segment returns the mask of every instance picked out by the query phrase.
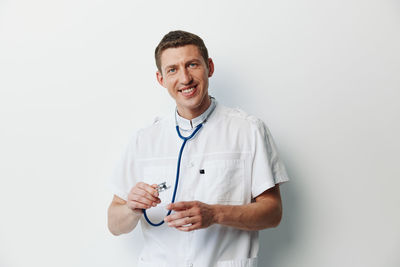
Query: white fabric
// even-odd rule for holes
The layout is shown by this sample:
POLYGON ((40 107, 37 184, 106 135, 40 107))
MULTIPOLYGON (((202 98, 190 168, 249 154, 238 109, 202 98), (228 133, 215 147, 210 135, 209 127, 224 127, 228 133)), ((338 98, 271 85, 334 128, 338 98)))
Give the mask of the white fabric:
MULTIPOLYGON (((271 135, 262 121, 239 110, 228 108, 217 103, 216 108, 194 138, 187 142, 183 153, 176 201, 186 201, 197 200, 210 204, 218 204, 241 205, 250 203, 253 199, 276 184, 288 181, 285 169, 278 157, 271 135), (204 169, 204 174, 199 173, 204 169)), ((145 242, 139 261, 139 266, 176 267, 182 266, 249 267, 257 266, 258 231, 245 231, 219 225, 213 225, 208 228, 189 232, 181 232, 164 224, 158 227, 149 226, 142 215, 141 224, 145 242)), ((167 212, 165 206, 171 202, 176 175, 177 160, 182 141, 177 135, 174 116, 156 121, 153 125, 137 132, 132 139, 115 171, 112 184, 114 194, 126 200, 129 191, 137 182, 142 181, 150 184, 166 182, 171 188, 160 193, 161 203, 157 207, 147 210, 148 217, 155 223, 161 222, 167 212)))

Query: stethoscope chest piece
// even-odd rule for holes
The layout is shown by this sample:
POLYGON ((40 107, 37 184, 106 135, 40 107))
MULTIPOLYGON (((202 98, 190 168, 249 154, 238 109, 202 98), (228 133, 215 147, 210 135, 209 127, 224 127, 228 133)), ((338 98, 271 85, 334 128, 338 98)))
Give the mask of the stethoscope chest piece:
POLYGON ((158 192, 162 192, 170 188, 172 186, 168 186, 167 187, 166 182, 161 182, 163 183, 158 184, 157 190, 158 192))

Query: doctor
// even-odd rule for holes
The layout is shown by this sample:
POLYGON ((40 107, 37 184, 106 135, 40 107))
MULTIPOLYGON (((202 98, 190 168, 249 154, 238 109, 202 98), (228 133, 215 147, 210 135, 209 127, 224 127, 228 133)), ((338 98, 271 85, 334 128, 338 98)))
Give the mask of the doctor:
POLYGON ((258 230, 275 227, 280 223, 282 212, 279 184, 288 181, 285 169, 278 157, 274 143, 268 129, 262 121, 240 110, 224 107, 208 94, 209 80, 214 71, 214 64, 202 39, 196 35, 182 31, 174 31, 166 34, 157 47, 155 53, 156 63, 158 70, 156 74, 158 82, 167 90, 176 103, 176 111, 162 119, 156 119, 152 125, 138 131, 132 138, 112 177, 113 199, 108 210, 108 226, 111 233, 117 235, 131 232, 140 220, 145 242, 138 266, 176 267, 183 266, 217 267, 224 266, 257 266, 258 240, 258 230), (155 223, 165 221, 160 226, 154 227, 142 216, 145 209, 149 220, 155 223), (168 189, 159 192, 156 186, 164 181, 168 189), (194 134, 185 144, 183 138, 194 134), (171 203, 175 191, 175 203, 171 203), (172 212, 166 217, 168 210, 172 212))

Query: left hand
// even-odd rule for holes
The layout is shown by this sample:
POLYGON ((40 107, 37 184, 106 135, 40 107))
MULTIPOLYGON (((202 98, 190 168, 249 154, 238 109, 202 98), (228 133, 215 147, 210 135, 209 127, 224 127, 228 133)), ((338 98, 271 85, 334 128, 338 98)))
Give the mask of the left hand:
POLYGON ((212 206, 198 201, 184 201, 180 202, 172 203, 167 206, 167 209, 175 211, 176 212, 164 218, 169 227, 174 227, 179 230, 184 231, 191 231, 199 229, 208 227, 214 223, 215 223, 215 212, 212 206))

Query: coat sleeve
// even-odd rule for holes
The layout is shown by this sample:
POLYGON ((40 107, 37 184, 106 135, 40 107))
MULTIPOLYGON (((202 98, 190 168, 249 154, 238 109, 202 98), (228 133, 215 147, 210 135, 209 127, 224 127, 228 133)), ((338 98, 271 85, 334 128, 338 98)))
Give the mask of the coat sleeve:
POLYGON ((109 182, 110 184, 111 192, 121 198, 126 200, 130 190, 136 183, 135 176, 136 178, 135 167, 135 152, 137 145, 137 132, 132 137, 129 143, 126 147, 120 158, 117 162, 115 166, 109 182))
POLYGON ((266 125, 261 120, 257 119, 253 128, 253 132, 254 140, 252 152, 253 152, 252 169, 252 197, 254 198, 270 188, 274 187, 276 184, 280 184, 288 181, 289 179, 283 163, 279 158, 277 150, 271 134, 266 125))

